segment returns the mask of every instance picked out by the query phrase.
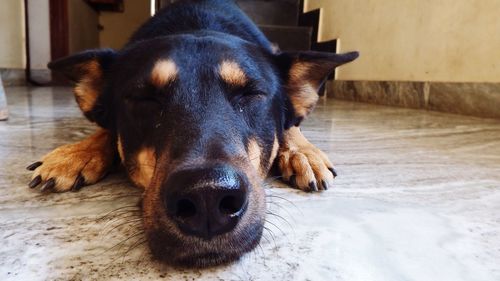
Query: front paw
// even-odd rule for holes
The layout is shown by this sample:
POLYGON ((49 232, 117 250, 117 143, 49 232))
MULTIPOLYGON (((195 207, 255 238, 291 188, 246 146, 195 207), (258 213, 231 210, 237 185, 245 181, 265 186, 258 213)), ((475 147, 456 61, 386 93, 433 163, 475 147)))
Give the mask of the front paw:
POLYGON ((62 146, 44 156, 41 161, 32 164, 26 168, 34 172, 29 187, 32 188, 39 186, 41 191, 65 192, 70 190, 74 191, 78 191, 81 187, 95 183, 104 177, 112 164, 113 158, 108 151, 103 151, 104 148, 98 145, 90 143, 76 143, 62 146))
POLYGON ((280 151, 278 164, 283 177, 284 181, 289 182, 292 186, 297 187, 304 191, 311 191, 326 190, 333 186, 333 181, 337 174, 327 156, 320 150, 311 144, 309 144, 304 146, 284 149, 280 151))

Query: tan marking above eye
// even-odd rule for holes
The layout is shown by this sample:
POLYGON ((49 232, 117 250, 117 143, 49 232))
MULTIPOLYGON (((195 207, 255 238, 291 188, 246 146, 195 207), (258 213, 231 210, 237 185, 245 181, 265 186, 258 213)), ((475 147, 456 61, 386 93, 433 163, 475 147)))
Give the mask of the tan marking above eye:
POLYGON ((162 59, 156 62, 151 73, 151 81, 155 86, 159 87, 163 87, 175 80, 178 74, 178 70, 176 65, 174 61, 170 59, 162 59))
POLYGON ((135 162, 129 171, 129 175, 132 181, 138 186, 143 188, 147 188, 151 183, 153 176, 157 160, 156 157, 155 152, 153 148, 144 148, 139 150, 135 158, 135 162))
POLYGON ((220 64, 219 71, 220 77, 227 83, 234 86, 244 86, 247 82, 247 77, 243 70, 241 68, 239 64, 233 61, 225 60, 220 64))

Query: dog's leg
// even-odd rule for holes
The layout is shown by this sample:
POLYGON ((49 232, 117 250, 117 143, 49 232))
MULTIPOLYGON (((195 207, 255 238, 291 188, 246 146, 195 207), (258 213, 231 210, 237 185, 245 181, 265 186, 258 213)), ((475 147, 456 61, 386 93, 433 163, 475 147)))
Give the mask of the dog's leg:
POLYGON ((57 192, 62 192, 70 190, 77 191, 83 186, 95 183, 104 177, 111 167, 116 154, 116 146, 110 133, 104 129, 99 129, 97 132, 83 140, 76 143, 61 146, 44 156, 41 161, 34 163, 27 168, 34 171, 29 187, 33 188, 41 184, 41 191, 51 190, 57 192))
POLYGON ((306 191, 317 191, 321 189, 325 190, 332 186, 336 173, 331 163, 326 154, 309 142, 304 136, 298 127, 293 127, 284 133, 284 139, 279 151, 278 160, 278 164, 284 180, 289 182, 294 186, 306 191))

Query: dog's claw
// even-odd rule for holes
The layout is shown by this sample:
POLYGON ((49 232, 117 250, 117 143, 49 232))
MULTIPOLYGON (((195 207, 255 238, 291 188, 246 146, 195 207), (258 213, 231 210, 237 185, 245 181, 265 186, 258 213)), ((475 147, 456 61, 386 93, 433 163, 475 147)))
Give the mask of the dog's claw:
POLYGON ((321 183, 324 190, 328 190, 328 183, 324 180, 322 180, 321 183))
POLYGON ((85 179, 80 173, 75 181, 74 185, 72 186, 71 191, 76 192, 80 190, 83 186, 85 183, 85 179))
POLYGON ((44 184, 42 186, 40 190, 41 191, 43 192, 46 191, 53 189, 53 188, 55 185, 55 180, 56 179, 52 178, 50 179, 44 184))
POLYGON ((42 180, 41 176, 40 175, 36 177, 29 183, 28 187, 29 185, 29 188, 34 188, 40 184, 42 180))
POLYGON ((26 167, 27 170, 32 171, 33 171, 41 165, 44 164, 40 161, 38 161, 26 167))
POLYGON ((312 181, 309 183, 309 187, 311 191, 318 191, 318 188, 316 182, 312 181))
POLYGON ((333 174, 333 175, 335 179, 337 177, 337 173, 335 169, 333 168, 328 168, 328 171, 329 169, 332 174, 333 174))
POLYGON ((296 179, 296 175, 292 175, 289 180, 290 184, 292 187, 296 187, 297 186, 296 179))

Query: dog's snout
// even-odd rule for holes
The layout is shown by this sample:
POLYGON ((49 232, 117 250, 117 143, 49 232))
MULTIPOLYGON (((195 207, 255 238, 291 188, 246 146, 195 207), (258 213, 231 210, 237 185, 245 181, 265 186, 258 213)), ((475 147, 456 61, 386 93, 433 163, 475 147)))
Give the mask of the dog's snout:
POLYGON ((230 166, 224 165, 219 165, 212 167, 179 171, 172 175, 164 187, 164 201, 168 216, 176 223, 181 231, 185 234, 210 239, 215 236, 228 232, 235 228, 246 209, 248 202, 248 181, 246 177, 230 166))

